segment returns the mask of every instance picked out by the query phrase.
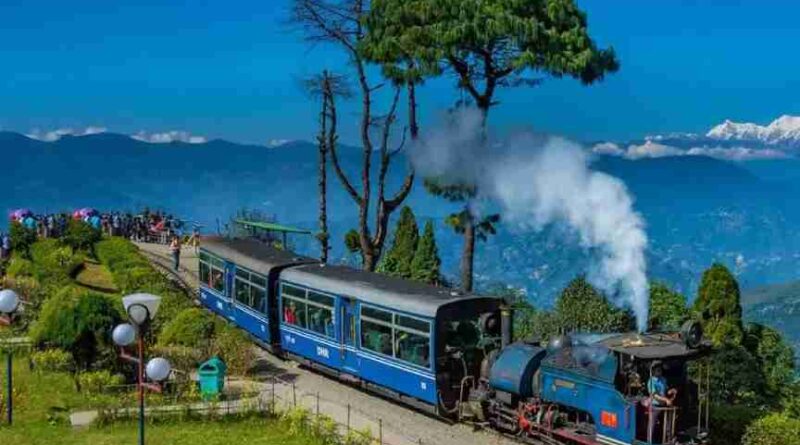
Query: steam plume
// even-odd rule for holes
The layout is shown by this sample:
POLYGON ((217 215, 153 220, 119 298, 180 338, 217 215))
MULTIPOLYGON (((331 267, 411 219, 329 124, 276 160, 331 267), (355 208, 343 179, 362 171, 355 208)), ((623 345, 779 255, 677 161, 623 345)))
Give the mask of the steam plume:
POLYGON ((488 200, 500 206, 505 221, 526 229, 540 230, 550 224, 562 224, 578 233, 581 245, 597 254, 597 266, 588 272, 588 280, 616 299, 617 304, 633 309, 640 332, 646 329, 648 309, 648 287, 644 252, 647 244, 643 220, 633 208, 633 203, 623 182, 607 174, 590 170, 588 155, 580 146, 563 138, 538 135, 528 132, 514 134, 502 140, 493 140, 482 135, 482 116, 475 109, 462 109, 451 114, 444 125, 424 136, 420 142, 410 149, 412 163, 421 175, 442 178, 447 181, 477 184, 480 195, 477 200, 488 200))

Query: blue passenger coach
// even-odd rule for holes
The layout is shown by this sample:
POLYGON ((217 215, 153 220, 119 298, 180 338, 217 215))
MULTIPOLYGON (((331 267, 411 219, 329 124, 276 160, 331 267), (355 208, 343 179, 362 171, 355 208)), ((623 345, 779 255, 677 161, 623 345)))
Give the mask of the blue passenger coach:
POLYGON ((487 313, 499 317, 497 313, 501 300, 496 298, 461 295, 447 288, 437 287, 347 267, 318 264, 291 267, 281 273, 279 302, 281 309, 280 331, 283 349, 289 353, 324 371, 333 372, 346 379, 360 382, 366 387, 417 406, 437 411, 444 392, 450 397, 449 378, 442 389, 436 376, 448 375, 436 364, 445 361, 456 333, 452 328, 460 323, 468 324, 478 339, 481 314, 487 313))

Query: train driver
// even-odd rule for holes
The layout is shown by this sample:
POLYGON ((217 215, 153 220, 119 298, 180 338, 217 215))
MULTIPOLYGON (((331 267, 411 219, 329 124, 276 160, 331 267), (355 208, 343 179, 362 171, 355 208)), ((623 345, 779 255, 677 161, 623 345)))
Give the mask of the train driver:
POLYGON ((674 388, 668 390, 666 380, 663 376, 663 366, 662 362, 657 360, 651 366, 651 375, 648 381, 647 386, 648 393, 650 394, 652 406, 672 406, 677 392, 674 388))

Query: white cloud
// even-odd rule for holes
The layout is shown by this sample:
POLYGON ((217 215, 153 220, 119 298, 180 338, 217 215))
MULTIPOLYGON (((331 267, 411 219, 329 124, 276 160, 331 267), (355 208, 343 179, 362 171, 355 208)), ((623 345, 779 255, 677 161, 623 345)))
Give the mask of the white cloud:
POLYGON ((592 147, 592 153, 622 157, 633 160, 648 158, 656 158, 672 156, 704 156, 733 161, 744 161, 764 159, 782 159, 790 157, 786 152, 774 149, 759 149, 744 147, 739 147, 701 146, 684 149, 647 140, 644 144, 631 144, 625 149, 614 143, 606 142, 597 144, 592 147))
POLYGON ((720 147, 692 147, 685 153, 688 155, 702 155, 721 159, 737 161, 743 161, 763 159, 781 159, 790 157, 784 152, 779 150, 769 149, 757 149, 742 147, 734 147, 730 148, 720 147))
POLYGON ((624 155, 627 159, 657 158, 671 156, 679 156, 685 154, 683 150, 667 145, 647 140, 644 144, 638 145, 633 144, 628 147, 624 155))
POLYGON ((272 139, 268 141, 267 146, 272 147, 278 147, 286 144, 292 141, 293 140, 287 139, 283 139, 277 138, 279 139, 272 139))
POLYGON ((48 142, 57 141, 66 135, 75 136, 83 136, 102 133, 107 131, 106 127, 94 126, 89 126, 84 129, 62 128, 50 131, 46 131, 38 129, 34 129, 29 133, 25 135, 30 138, 48 142))
POLYGON ((611 142, 605 142, 596 144, 592 148, 592 152, 598 154, 604 155, 619 156, 624 156, 625 151, 616 144, 611 142))
POLYGON ((178 131, 174 130, 160 133, 150 133, 143 131, 141 131, 131 136, 134 139, 145 142, 152 143, 161 143, 182 142, 192 144, 200 144, 208 142, 206 137, 193 135, 185 131, 178 131))

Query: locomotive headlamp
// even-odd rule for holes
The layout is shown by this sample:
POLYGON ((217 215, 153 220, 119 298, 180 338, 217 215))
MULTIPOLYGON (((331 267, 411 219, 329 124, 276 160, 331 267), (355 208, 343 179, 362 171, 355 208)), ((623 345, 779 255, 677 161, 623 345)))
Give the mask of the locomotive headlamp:
POLYGON ((696 321, 686 321, 682 327, 680 333, 681 338, 687 347, 693 349, 698 347, 701 345, 703 338, 703 332, 701 324, 696 321))

